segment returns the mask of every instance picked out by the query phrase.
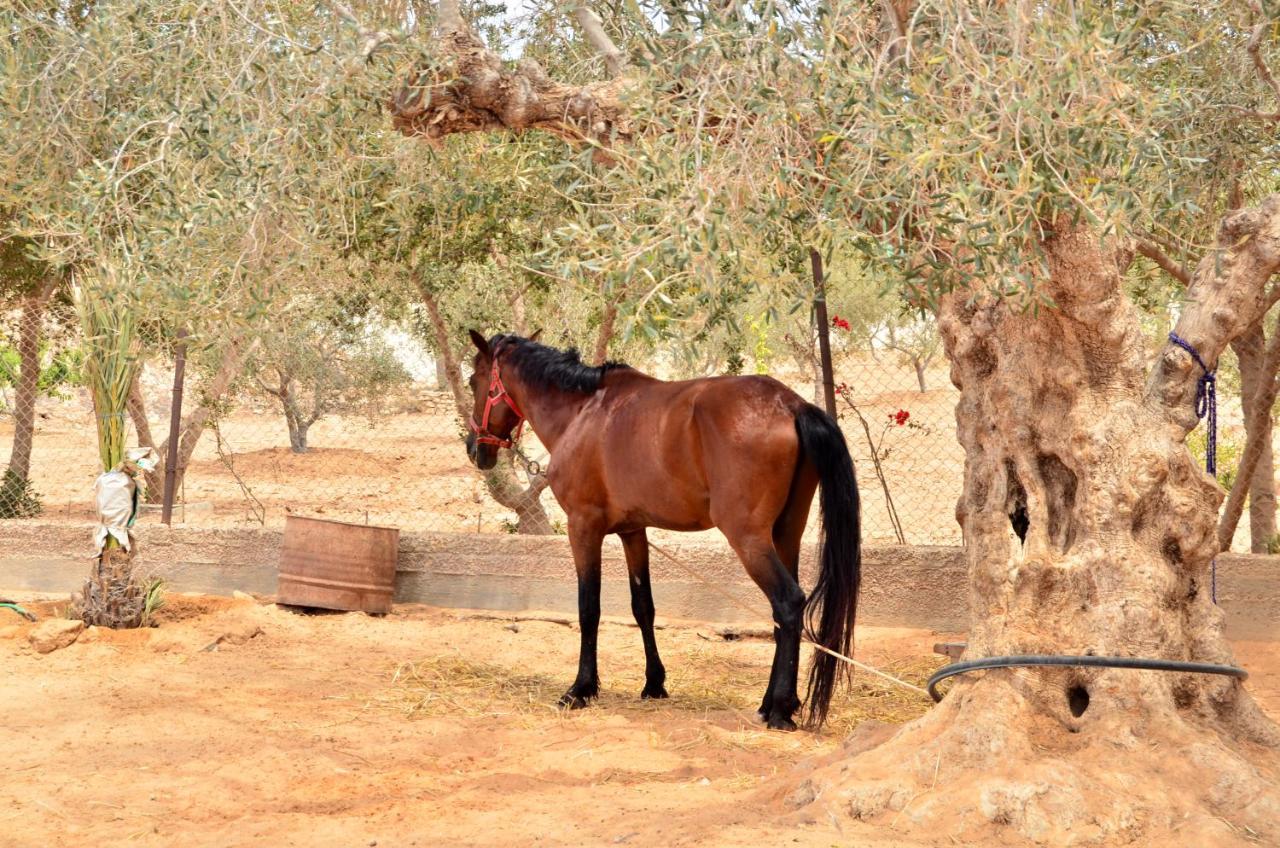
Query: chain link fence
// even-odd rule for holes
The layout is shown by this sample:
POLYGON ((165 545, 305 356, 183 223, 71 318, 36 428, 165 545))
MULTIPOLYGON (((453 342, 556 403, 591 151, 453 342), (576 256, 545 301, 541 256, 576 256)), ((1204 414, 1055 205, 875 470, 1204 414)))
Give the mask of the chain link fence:
MULTIPOLYGON (((375 327, 356 338, 308 340, 317 347, 299 352, 257 342, 191 353, 187 370, 173 523, 194 527, 281 526, 289 513, 446 533, 564 533, 565 518, 540 473, 549 457, 528 429, 518 458, 506 452, 496 471, 483 475, 469 463, 463 446, 464 424, 437 359, 419 338, 396 327, 375 327)), ((953 516, 962 481, 963 455, 954 437, 955 390, 938 364, 920 370, 882 351, 843 352, 836 365, 841 420, 859 471, 864 533, 867 543, 958 544, 961 538, 953 516)), ((20 308, 4 314, 0 326, 0 462, 9 461, 8 483, 0 497, 0 516, 86 524, 94 519, 92 487, 99 470, 92 402, 80 383, 80 353, 74 321, 64 308, 49 307, 37 312, 20 308), (22 374, 36 365, 35 387, 22 374)), ((142 369, 130 408, 130 444, 154 445, 165 456, 173 394, 173 356, 152 356, 142 369)), ((159 521, 164 469, 148 478, 139 523, 159 521)), ((773 374, 810 399, 815 396, 813 376, 785 372, 773 374)), ((635 362, 637 368, 662 373, 653 363, 635 362)))

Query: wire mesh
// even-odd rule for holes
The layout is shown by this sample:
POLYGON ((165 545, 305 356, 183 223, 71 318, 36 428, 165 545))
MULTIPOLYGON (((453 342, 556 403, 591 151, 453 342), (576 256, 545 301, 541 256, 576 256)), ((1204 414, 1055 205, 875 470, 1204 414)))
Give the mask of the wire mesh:
MULTIPOLYGON (((380 341, 390 353, 395 377, 366 392, 329 389, 338 379, 327 373, 283 374, 260 356, 215 397, 225 353, 189 365, 182 422, 195 446, 179 464, 174 522, 196 527, 280 526, 290 513, 419 530, 458 533, 564 533, 566 519, 538 470, 505 451, 496 471, 483 475, 468 462, 463 443, 465 430, 440 362, 415 337, 379 329, 380 341)), ((955 390, 937 365, 922 372, 883 355, 851 351, 837 361, 841 419, 859 472, 865 537, 872 543, 958 544, 959 532, 952 517, 961 485, 963 455, 954 438, 955 390), (868 421, 864 429, 854 408, 868 421)), ((23 312, 6 313, 0 327, 0 460, 28 456, 22 488, 11 484, 0 494, 0 515, 57 522, 89 523, 94 517, 92 486, 99 469, 92 402, 79 381, 77 329, 67 314, 47 310, 38 319, 38 378, 33 404, 23 402, 23 312)), ((130 411, 129 444, 150 444, 165 454, 172 398, 173 361, 153 355, 141 368, 130 411)), ((163 472, 146 480, 140 522, 158 521, 163 472)), ((811 374, 774 373, 810 400, 815 394, 811 374)), ((549 455, 528 431, 521 446, 527 458, 545 468, 549 455)), ((327 351, 327 361, 310 363, 316 370, 331 367, 342 351, 327 351)), ((636 362, 638 368, 661 371, 660 364, 636 362)))
MULTIPOLYGON (((497 470, 483 475, 466 459, 459 405, 435 355, 413 334, 373 328, 392 361, 381 365, 392 377, 357 391, 326 373, 283 374, 257 352, 256 363, 216 354, 189 365, 183 420, 190 452, 179 464, 174 523, 197 527, 281 526, 289 513, 445 533, 564 533, 566 520, 538 469, 504 451, 497 470), (241 369, 234 379, 222 380, 221 366, 241 369), (287 406, 291 403, 303 413, 290 424, 287 406), (291 385, 289 399, 276 390, 282 383, 291 385)), ((941 356, 923 367, 885 349, 844 349, 835 362, 840 417, 859 475, 864 541, 869 544, 949 545, 962 542, 954 516, 963 481, 964 454, 956 439, 954 411, 958 397, 941 356)), ((49 307, 32 316, 20 306, 0 315, 0 461, 7 461, 0 510, 5 519, 37 518, 51 522, 88 523, 95 517, 91 487, 99 469, 92 402, 79 380, 77 326, 64 307, 49 307), (38 367, 33 403, 22 371, 34 361, 38 367)), ((131 408, 129 444, 152 444, 164 454, 172 400, 173 361, 157 354, 143 364, 131 408)), ((1227 486, 1244 442, 1239 372, 1232 354, 1220 365, 1222 404, 1219 465, 1227 486)), ((140 522, 159 521, 162 474, 147 479, 140 522)), ((812 401, 816 396, 812 372, 793 369, 772 374, 812 401)), ((549 456, 528 431, 521 448, 544 469, 549 456)), ((334 349, 311 367, 337 367, 350 352, 334 349)), ((1250 520, 1242 519, 1236 547, 1248 548, 1250 520)), ((663 375, 660 362, 633 362, 636 367, 663 375)), ((368 363, 351 355, 346 365, 366 369, 368 363)), ((1195 432, 1188 442, 1202 451, 1203 436, 1195 432)), ((347 341, 366 350, 368 339, 347 341)), ((814 509, 809 532, 817 532, 814 509)))

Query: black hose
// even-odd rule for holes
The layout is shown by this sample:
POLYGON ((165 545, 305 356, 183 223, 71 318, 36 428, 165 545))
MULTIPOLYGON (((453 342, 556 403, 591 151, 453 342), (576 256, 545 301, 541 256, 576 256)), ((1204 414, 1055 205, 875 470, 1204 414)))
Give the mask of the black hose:
POLYGON ((927 683, 928 692, 935 702, 941 701, 943 696, 937 692, 936 685, 946 678, 972 671, 1008 667, 1045 666, 1080 666, 1121 668, 1214 674, 1232 676, 1242 680, 1247 679, 1248 673, 1242 668, 1221 664, 1123 657, 1053 655, 1014 655, 983 658, 954 663, 941 668, 930 677, 927 683))

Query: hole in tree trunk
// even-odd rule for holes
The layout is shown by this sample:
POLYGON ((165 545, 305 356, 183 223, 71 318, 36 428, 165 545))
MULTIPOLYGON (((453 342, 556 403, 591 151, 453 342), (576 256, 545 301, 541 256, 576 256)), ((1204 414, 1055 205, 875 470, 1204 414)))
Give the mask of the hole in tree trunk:
POLYGON ((1006 488, 1006 506, 1012 529, 1024 545, 1029 527, 1029 516, 1027 510, 1027 497, 1026 492, 1018 477, 1012 461, 1006 460, 1007 483, 1006 488))
POLYGON ((975 374, 978 379, 986 378, 994 372, 997 364, 997 357, 989 344, 979 337, 975 340, 970 352, 971 361, 974 367, 975 374))
POLYGON ((1010 515, 1011 526, 1021 542, 1025 544, 1027 531, 1029 528, 1029 517, 1024 504, 1018 504, 1010 515))
POLYGON ((1038 469, 1043 484, 1048 511, 1048 528, 1051 541, 1064 553, 1071 548, 1074 536, 1073 517, 1077 486, 1077 476, 1056 454, 1039 454, 1037 458, 1038 469))
POLYGON ((1081 685, 1075 685, 1070 688, 1067 693, 1068 705, 1073 716, 1078 718, 1083 715, 1088 708, 1090 701, 1090 697, 1086 688, 1081 685))
POLYGON ((1183 680, 1174 684, 1172 688, 1172 693, 1175 705, 1181 709, 1187 709, 1194 705, 1196 701, 1196 689, 1194 684, 1189 680, 1183 680))

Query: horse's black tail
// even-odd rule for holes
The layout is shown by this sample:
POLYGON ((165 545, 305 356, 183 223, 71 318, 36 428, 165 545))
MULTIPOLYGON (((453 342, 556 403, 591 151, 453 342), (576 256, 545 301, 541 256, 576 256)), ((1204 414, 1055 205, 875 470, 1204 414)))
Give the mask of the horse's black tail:
MULTIPOLYGON (((806 634, 818 645, 848 656, 852 645, 860 578, 860 507, 853 463, 843 434, 832 418, 816 406, 805 404, 796 415, 796 426, 802 453, 818 472, 821 488, 820 500, 821 514, 820 564, 817 582, 806 604, 806 634)), ((815 651, 808 682, 807 707, 809 722, 816 727, 824 723, 842 663, 826 652, 815 651)))

